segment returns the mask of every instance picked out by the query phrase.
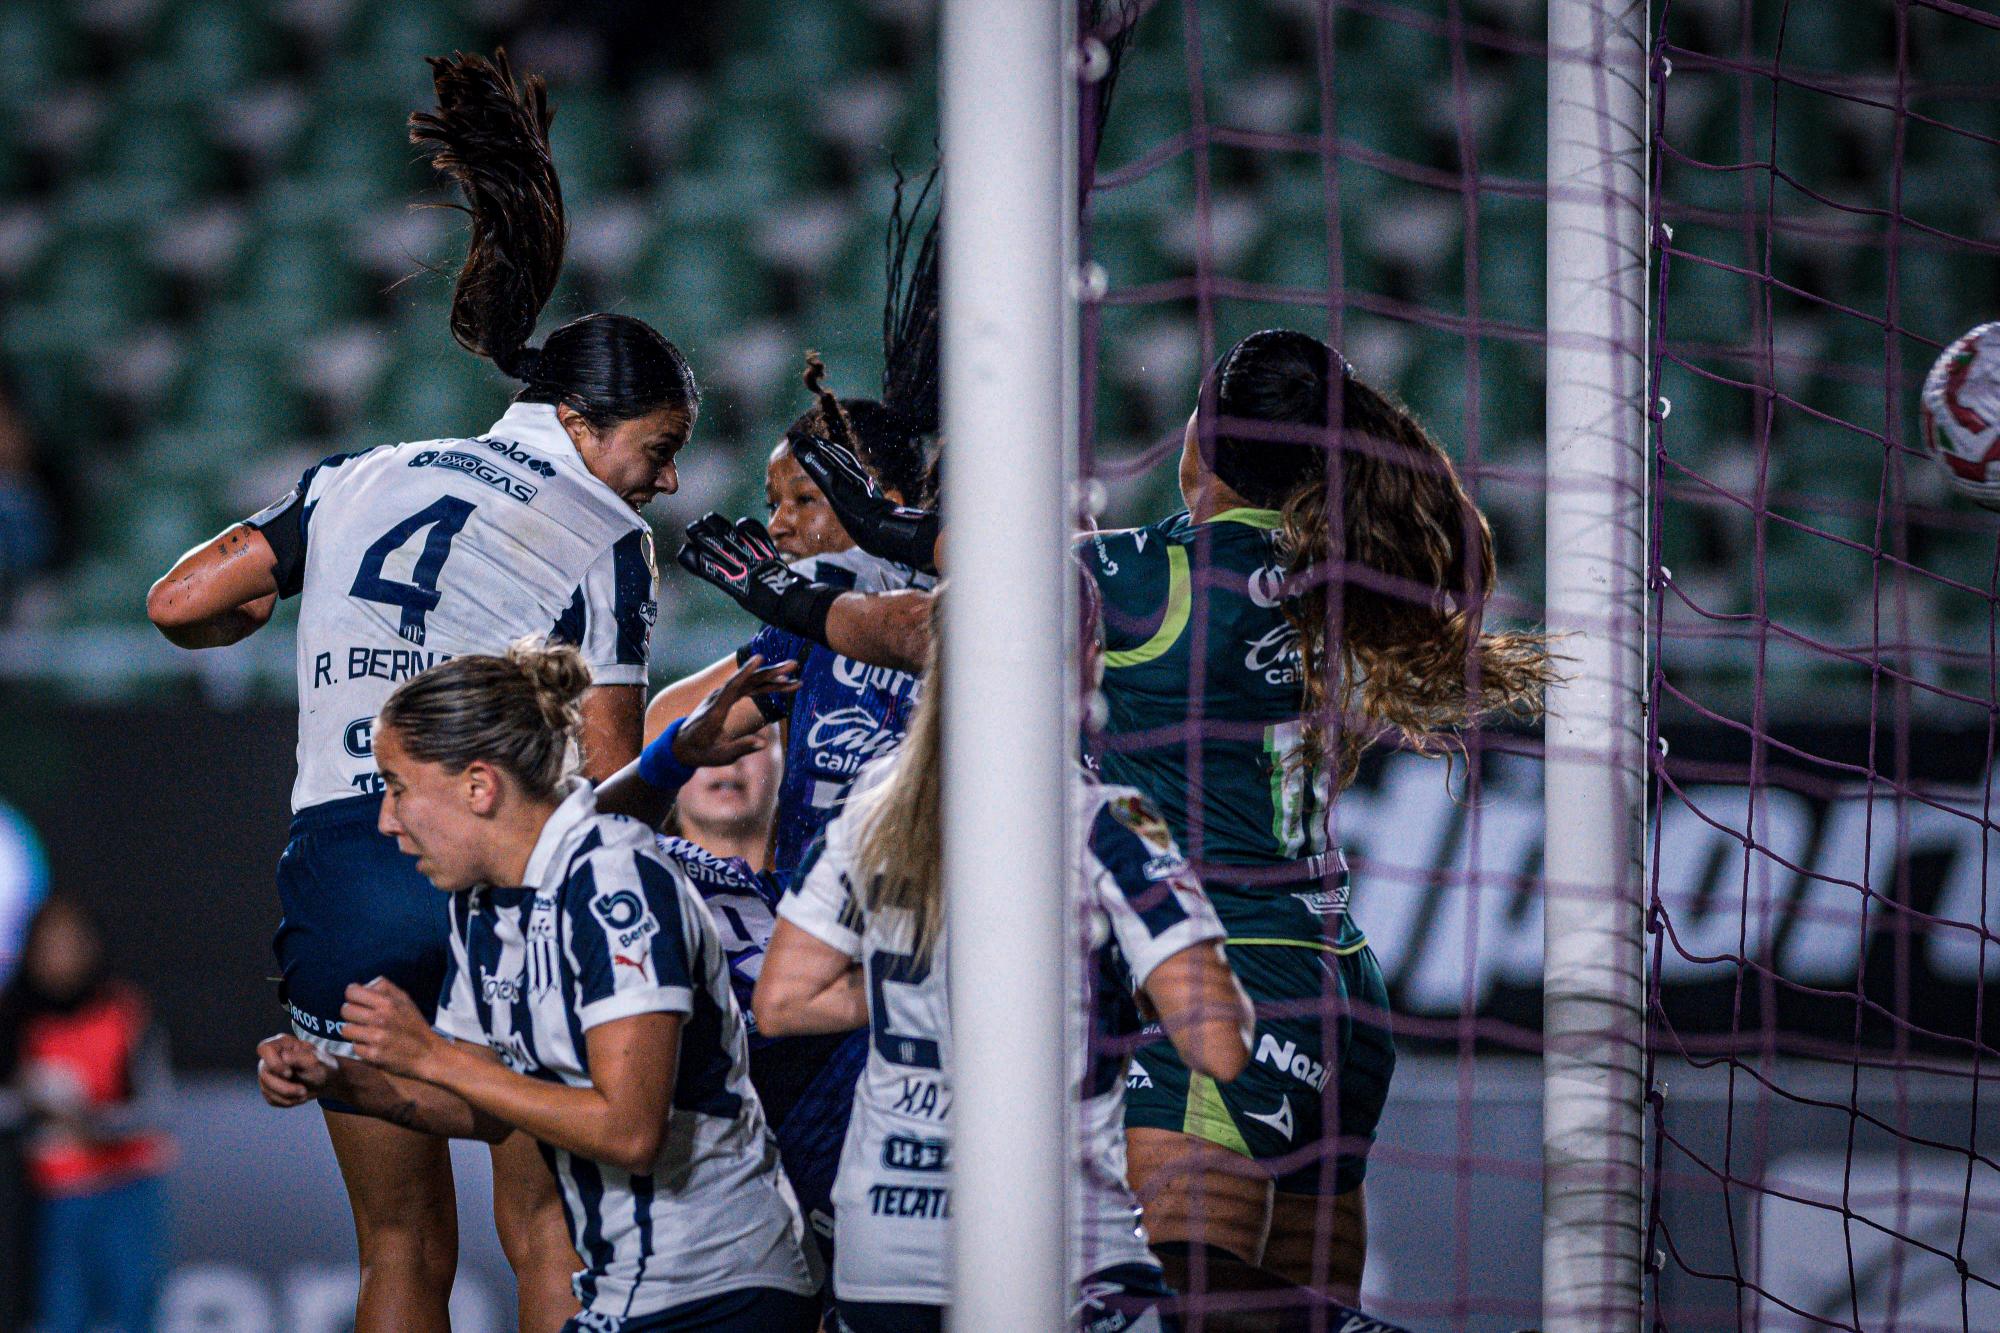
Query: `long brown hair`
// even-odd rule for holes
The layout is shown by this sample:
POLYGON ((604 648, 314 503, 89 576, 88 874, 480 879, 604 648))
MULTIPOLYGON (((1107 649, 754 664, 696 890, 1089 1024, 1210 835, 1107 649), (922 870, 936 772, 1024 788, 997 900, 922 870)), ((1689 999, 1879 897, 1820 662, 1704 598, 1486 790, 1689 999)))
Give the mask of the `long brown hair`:
POLYGON ((1289 580, 1285 614, 1298 631, 1304 686, 1304 743, 1299 759, 1312 771, 1331 756, 1335 791, 1352 782, 1365 747, 1386 732, 1420 753, 1448 753, 1459 747, 1456 731, 1490 714, 1539 715, 1544 689, 1557 679, 1543 633, 1484 631, 1483 611, 1496 579, 1491 530, 1443 449, 1404 405, 1359 379, 1327 345, 1302 333, 1275 329, 1246 337, 1222 359, 1203 395, 1224 420, 1215 435, 1214 471, 1250 502, 1281 510, 1278 546, 1289 580), (1302 432, 1229 430, 1231 420, 1306 427, 1302 432))
POLYGON ((909 912, 913 927, 913 952, 920 961, 931 958, 943 925, 941 786, 943 710, 936 608, 920 699, 909 730, 896 754, 894 773, 887 782, 862 798, 866 805, 854 812, 861 821, 855 868, 862 904, 868 911, 897 910, 909 912))

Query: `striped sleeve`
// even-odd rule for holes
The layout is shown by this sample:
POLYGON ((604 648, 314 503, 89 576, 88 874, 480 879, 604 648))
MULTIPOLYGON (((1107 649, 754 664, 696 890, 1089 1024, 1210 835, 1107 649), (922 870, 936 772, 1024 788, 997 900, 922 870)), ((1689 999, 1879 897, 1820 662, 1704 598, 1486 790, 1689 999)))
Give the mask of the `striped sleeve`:
POLYGON ((1174 843, 1163 818, 1143 795, 1128 789, 1109 789, 1091 822, 1088 845, 1098 872, 1093 876, 1097 905, 1105 914, 1137 987, 1142 986, 1155 967, 1178 952, 1204 941, 1223 939, 1226 933, 1193 872, 1174 843))
POLYGON ((792 885, 778 905, 778 916, 843 954, 856 959, 861 958, 863 922, 850 877, 852 859, 850 848, 852 820, 844 813, 830 822, 805 856, 792 885))
POLYGON ((676 873, 652 855, 650 846, 640 851, 629 847, 601 848, 580 861, 565 884, 563 910, 568 960, 575 980, 577 1013, 583 1029, 641 1013, 691 1014, 693 1009, 691 956, 676 873))
POLYGON ((475 893, 450 894, 449 909, 450 931, 446 970, 433 1025, 437 1031, 454 1040, 484 1045, 490 1042, 481 1022, 472 987, 467 943, 475 893))
POLYGON ((573 594, 570 604, 552 626, 551 637, 578 647, 591 669, 594 685, 646 685, 647 681, 652 629, 658 613, 654 554, 650 529, 630 531, 602 553, 573 594))

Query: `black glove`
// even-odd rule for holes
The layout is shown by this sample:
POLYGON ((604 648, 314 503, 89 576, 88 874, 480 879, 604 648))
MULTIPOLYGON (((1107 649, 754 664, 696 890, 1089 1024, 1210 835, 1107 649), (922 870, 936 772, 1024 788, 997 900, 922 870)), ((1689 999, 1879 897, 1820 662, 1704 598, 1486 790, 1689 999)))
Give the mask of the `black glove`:
POLYGON ((888 499, 850 451, 837 444, 814 436, 793 441, 794 458, 820 489, 849 534, 864 551, 935 574, 936 548, 940 527, 937 511, 901 506, 888 499))
POLYGON ((755 519, 742 519, 734 524, 713 511, 689 526, 677 557, 679 565, 725 592, 753 615, 768 624, 825 645, 827 618, 833 603, 845 590, 810 581, 784 565, 766 528, 755 519))

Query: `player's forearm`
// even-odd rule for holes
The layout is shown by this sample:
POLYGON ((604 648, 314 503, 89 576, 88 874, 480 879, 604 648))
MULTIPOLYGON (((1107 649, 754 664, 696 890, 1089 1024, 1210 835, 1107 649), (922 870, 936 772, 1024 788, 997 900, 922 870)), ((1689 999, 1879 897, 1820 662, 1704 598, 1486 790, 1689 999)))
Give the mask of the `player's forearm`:
POLYGON ((867 1000, 860 967, 852 967, 831 980, 789 978, 770 972, 768 966, 761 975, 753 996, 753 1010, 760 1034, 771 1037, 829 1034, 857 1029, 868 1024, 867 1000))
POLYGON ((399 1077, 355 1059, 340 1059, 338 1071, 330 1079, 324 1094, 346 1103, 366 1114, 406 1128, 443 1137, 499 1142, 511 1132, 511 1126, 480 1111, 449 1089, 420 1080, 399 1077))
POLYGON ((440 1048, 422 1070, 423 1078, 491 1119, 521 1130, 547 1145, 634 1172, 648 1171, 656 1157, 664 1125, 647 1123, 633 1108, 620 1106, 595 1086, 575 1087, 529 1078, 454 1044, 440 1048))
POLYGON ((916 674, 923 672, 929 651, 933 593, 914 590, 901 590, 890 593, 845 593, 833 603, 827 618, 827 644, 835 651, 854 660, 916 674))
POLYGON ((1191 1068, 1223 1083, 1233 1080, 1248 1062, 1254 1025, 1254 1008, 1229 967, 1221 950, 1212 944, 1200 944, 1184 950, 1163 961, 1146 980, 1144 990, 1176 1050, 1191 1068))

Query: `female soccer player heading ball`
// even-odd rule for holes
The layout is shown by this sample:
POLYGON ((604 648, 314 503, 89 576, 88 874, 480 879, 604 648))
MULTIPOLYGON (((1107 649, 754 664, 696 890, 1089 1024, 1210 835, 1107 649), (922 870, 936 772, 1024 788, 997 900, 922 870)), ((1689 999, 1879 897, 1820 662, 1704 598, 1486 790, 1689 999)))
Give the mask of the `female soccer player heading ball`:
MULTIPOLYGON (((690 367, 675 346, 639 319, 596 313, 560 327, 538 349, 528 341, 561 269, 567 225, 546 132, 552 114, 539 77, 518 85, 504 55, 432 60, 439 106, 411 118, 411 137, 465 196, 472 238, 450 313, 454 338, 523 384, 511 408, 483 435, 380 447, 313 466, 284 499, 186 555, 152 587, 147 612, 169 639, 188 649, 230 645, 265 625, 279 596, 298 596, 299 762, 291 840, 279 865, 281 995, 298 1036, 336 1054, 346 1050, 341 1009, 348 986, 386 977, 429 1014, 447 965, 445 903, 375 824, 381 786, 370 735, 377 712, 396 684, 454 656, 498 651, 523 634, 546 633, 580 646, 595 680, 582 705, 585 772, 604 777, 638 754, 656 579, 651 533, 637 510, 677 486, 675 459, 694 426, 700 399, 690 367)), ((362 1276, 356 1333, 443 1330, 456 1256, 456 1213, 445 1141, 356 1113, 336 1098, 321 1105, 357 1220, 362 1276)), ((496 1224, 520 1286, 522 1327, 546 1333, 576 1308, 568 1283, 574 1263, 553 1181, 530 1140, 520 1135, 494 1148, 496 1224)))

